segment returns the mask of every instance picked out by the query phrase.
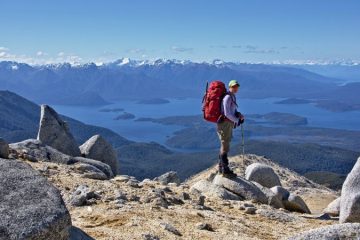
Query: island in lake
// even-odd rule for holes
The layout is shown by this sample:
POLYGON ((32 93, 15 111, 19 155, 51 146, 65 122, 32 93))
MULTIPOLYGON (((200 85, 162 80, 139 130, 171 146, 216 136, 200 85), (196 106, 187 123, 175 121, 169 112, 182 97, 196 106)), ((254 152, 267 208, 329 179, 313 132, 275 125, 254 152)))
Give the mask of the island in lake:
POLYGON ((170 101, 166 99, 158 98, 154 98, 152 99, 144 99, 137 102, 137 104, 166 104, 170 103, 170 101))
POLYGON ((135 117, 135 115, 130 113, 124 112, 123 114, 119 115, 118 116, 113 119, 115 120, 127 120, 134 119, 135 117))
POLYGON ((275 102, 275 104, 307 104, 312 102, 312 101, 305 99, 293 98, 289 98, 287 99, 286 99, 275 102))
POLYGON ((299 116, 294 114, 288 113, 270 112, 272 113, 262 114, 250 114, 246 117, 256 121, 254 122, 256 123, 267 123, 279 125, 290 126, 296 126, 307 125, 308 121, 306 117, 299 116), (257 121, 262 121, 260 122, 257 121))
POLYGON ((122 108, 103 108, 98 111, 100 112, 122 112, 125 110, 122 108))

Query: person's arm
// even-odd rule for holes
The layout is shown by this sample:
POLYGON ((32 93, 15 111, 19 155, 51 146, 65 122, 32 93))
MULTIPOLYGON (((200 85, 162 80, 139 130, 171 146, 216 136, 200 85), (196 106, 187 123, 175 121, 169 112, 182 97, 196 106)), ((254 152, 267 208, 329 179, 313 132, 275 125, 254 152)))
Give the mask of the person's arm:
POLYGON ((232 100, 230 95, 226 95, 223 100, 223 103, 224 115, 235 124, 237 124, 239 120, 235 115, 235 111, 234 113, 231 108, 232 100))

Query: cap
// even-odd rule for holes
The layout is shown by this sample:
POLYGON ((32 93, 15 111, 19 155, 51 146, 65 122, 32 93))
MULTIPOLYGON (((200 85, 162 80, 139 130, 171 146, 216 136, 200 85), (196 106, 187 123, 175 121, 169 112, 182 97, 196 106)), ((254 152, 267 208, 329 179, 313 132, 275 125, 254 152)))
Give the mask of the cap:
POLYGON ((236 85, 240 87, 240 85, 237 80, 232 80, 229 82, 229 86, 230 88, 236 86, 236 85))

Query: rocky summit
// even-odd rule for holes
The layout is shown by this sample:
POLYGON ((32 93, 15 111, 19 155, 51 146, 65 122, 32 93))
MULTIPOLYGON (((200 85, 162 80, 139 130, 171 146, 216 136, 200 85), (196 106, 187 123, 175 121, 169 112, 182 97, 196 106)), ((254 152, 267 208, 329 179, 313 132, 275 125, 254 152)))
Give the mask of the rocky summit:
MULTIPOLYGON (((337 193, 320 185, 314 183, 289 170, 274 164, 270 165, 279 176, 283 186, 290 192, 300 196, 314 215, 301 213, 271 206, 268 202, 266 193, 261 194, 261 199, 265 196, 266 200, 253 201, 252 194, 240 195, 214 183, 216 178, 223 178, 215 173, 215 167, 206 170, 179 184, 171 181, 164 183, 163 178, 139 180, 131 176, 123 175, 118 175, 110 179, 95 179, 86 177, 83 172, 78 170, 78 163, 73 164, 45 161, 31 161, 20 158, 20 160, 3 160, 10 162, 20 162, 31 166, 38 175, 42 175, 49 183, 58 188, 70 214, 72 223, 71 234, 76 230, 94 239, 240 239, 280 239, 293 236, 297 232, 304 232, 309 230, 338 223, 336 217, 329 220, 317 219, 317 215, 334 199, 338 197, 337 193)), ((272 163, 269 159, 247 154, 244 158, 236 157, 230 159, 234 164, 235 169, 242 181, 235 181, 237 185, 244 181, 249 184, 244 177, 246 166, 253 162, 272 163)), ((250 182, 251 189, 256 188, 258 194, 263 190, 255 184, 250 182)), ((10 151, 15 152, 12 148, 10 143, 10 151)))

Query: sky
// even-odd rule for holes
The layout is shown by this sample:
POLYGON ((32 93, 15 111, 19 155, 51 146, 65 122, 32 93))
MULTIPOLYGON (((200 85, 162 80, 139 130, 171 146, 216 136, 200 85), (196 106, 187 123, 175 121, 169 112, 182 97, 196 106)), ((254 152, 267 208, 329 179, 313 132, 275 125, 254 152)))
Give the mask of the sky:
POLYGON ((201 0, 63 0, 59 1, 39 0, 0 0, 0 61, 11 60, 35 64, 59 62, 106 62, 125 57, 136 59, 153 59, 162 58, 198 61, 211 61, 215 59, 240 62, 332 61, 345 60, 360 61, 360 0, 354 0, 201 0))

